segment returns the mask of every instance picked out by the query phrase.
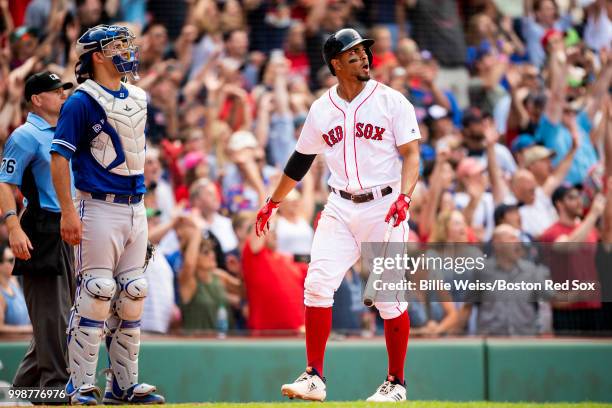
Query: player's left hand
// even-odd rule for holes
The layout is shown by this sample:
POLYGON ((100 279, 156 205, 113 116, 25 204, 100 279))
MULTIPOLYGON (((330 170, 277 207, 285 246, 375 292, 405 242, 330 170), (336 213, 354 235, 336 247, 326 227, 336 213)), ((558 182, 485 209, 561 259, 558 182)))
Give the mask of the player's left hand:
POLYGON ((280 203, 275 202, 268 198, 266 202, 262 208, 258 211, 255 226, 255 231, 257 236, 263 236, 269 229, 269 220, 277 210, 280 203))
POLYGON ((400 194, 396 201, 392 204, 385 218, 385 222, 389 223, 392 218, 396 218, 393 227, 399 226, 407 217, 408 212, 410 205, 411 200, 408 196, 404 194, 400 194))

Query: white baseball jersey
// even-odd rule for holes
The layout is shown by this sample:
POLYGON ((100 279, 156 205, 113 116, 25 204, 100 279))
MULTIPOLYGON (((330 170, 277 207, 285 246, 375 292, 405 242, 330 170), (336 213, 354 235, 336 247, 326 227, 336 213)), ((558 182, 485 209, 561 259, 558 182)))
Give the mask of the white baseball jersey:
POLYGON ((338 96, 336 84, 314 102, 308 114, 296 147, 297 151, 303 154, 317 154, 324 153, 331 175, 328 183, 331 187, 347 191, 351 193, 381 185, 397 185, 401 178, 401 165, 397 147, 421 137, 413 106, 401 93, 377 81, 369 80, 360 94, 349 103, 338 96))

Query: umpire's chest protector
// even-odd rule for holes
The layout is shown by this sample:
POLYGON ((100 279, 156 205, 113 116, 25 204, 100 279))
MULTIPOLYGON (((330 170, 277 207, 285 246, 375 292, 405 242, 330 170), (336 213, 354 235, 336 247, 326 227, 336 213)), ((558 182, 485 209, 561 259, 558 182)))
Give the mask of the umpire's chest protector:
POLYGON ((93 80, 87 80, 76 89, 85 92, 89 95, 102 107, 106 114, 106 122, 98 129, 96 137, 90 143, 91 154, 98 163, 112 173, 123 176, 143 175, 145 159, 145 129, 147 114, 147 101, 145 91, 135 86, 128 84, 123 84, 129 95, 125 98, 116 97, 105 90, 93 80))

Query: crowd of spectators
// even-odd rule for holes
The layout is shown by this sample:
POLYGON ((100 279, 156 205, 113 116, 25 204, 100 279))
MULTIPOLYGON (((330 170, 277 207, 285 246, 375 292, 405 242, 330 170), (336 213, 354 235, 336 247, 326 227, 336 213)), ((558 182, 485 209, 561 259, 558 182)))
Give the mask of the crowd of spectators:
MULTIPOLYGON (((304 328, 303 287, 317 216, 328 196, 324 158, 318 156, 305 180, 283 202, 267 236, 262 240, 253 233, 254 215, 278 179, 293 149, 312 102, 336 82, 320 55, 326 36, 347 25, 374 39, 372 77, 404 94, 415 108, 420 128, 421 175, 411 204, 410 241, 440 244, 456 243, 554 243, 573 242, 602 244, 554 258, 574 265, 575 279, 596 280, 611 272, 612 216, 612 21, 612 1, 608 0, 385 0, 73 0, 0 1, 0 147, 27 114, 22 84, 31 73, 48 70, 74 83, 75 41, 89 26, 112 23, 127 25, 136 35, 140 51, 140 79, 135 83, 149 94, 145 175, 149 238, 157 250, 147 269, 149 288, 142 330, 159 333, 247 331, 251 333, 292 333, 304 328)), ((409 310, 414 334, 432 336, 463 333, 502 334, 584 333, 612 329, 610 304, 594 301, 568 304, 551 298, 508 306, 485 299, 463 299, 456 292, 415 292, 409 310)), ((364 277, 359 264, 350 270, 336 295, 333 328, 339 333, 373 334, 378 328, 373 313, 361 305, 364 277)), ((10 276, 6 230, 0 225, 0 307, 1 332, 14 320, 21 331, 30 327, 19 306, 19 286, 10 276)), ((526 269, 511 252, 500 250, 496 268, 512 273, 517 269, 532 277, 541 266, 526 269)))

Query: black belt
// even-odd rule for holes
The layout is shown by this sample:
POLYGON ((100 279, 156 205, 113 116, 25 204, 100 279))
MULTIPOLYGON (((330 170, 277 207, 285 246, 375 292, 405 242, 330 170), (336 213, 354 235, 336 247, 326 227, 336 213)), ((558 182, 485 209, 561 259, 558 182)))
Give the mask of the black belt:
MULTIPOLYGON (((374 194, 371 192, 360 194, 355 195, 342 190, 340 190, 330 187, 331 191, 339 195, 343 198, 351 201, 355 203, 362 203, 371 201, 375 199, 374 194)), ((385 196, 389 194, 393 191, 392 187, 388 186, 381 189, 381 196, 385 196)))
POLYGON ((131 195, 119 195, 99 193, 90 193, 92 199, 100 200, 110 202, 122 204, 136 204, 140 202, 143 198, 143 194, 131 195))

